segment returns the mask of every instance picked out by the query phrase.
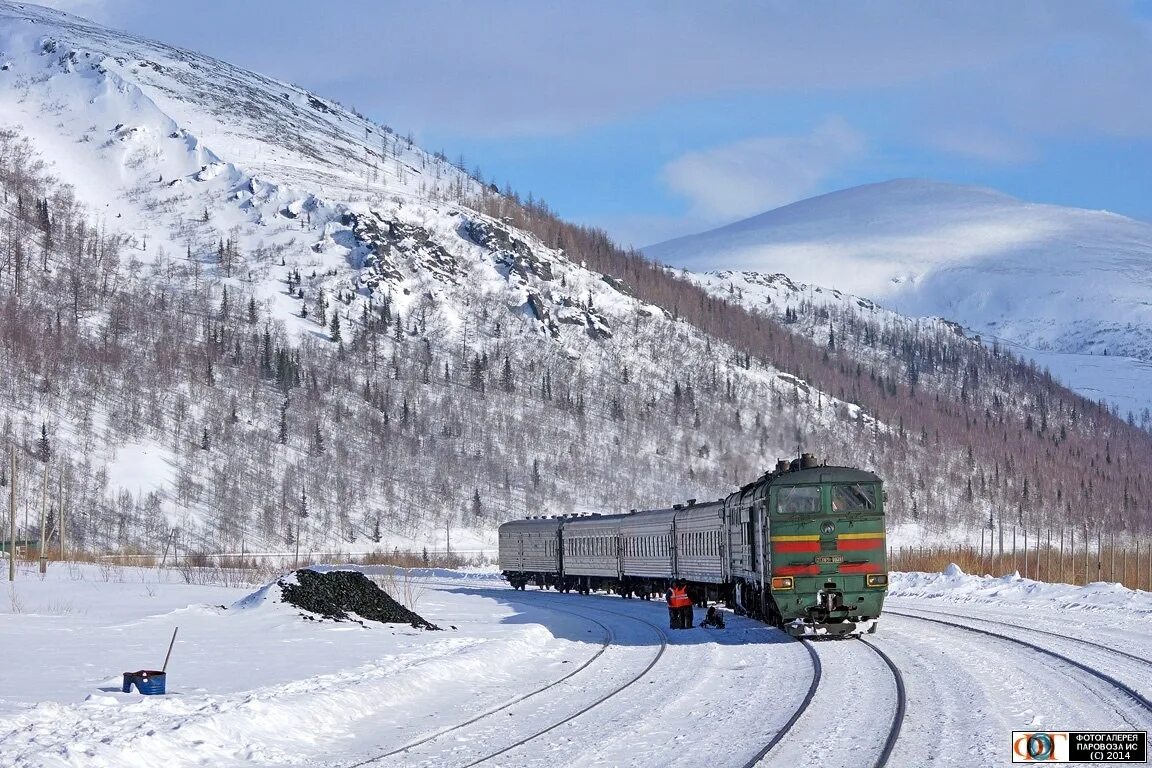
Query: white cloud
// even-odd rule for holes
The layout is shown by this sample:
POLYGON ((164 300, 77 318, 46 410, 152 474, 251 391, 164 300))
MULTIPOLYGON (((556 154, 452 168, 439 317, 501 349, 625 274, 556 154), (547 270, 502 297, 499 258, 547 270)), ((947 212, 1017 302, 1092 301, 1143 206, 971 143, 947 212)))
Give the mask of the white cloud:
POLYGON ((930 145, 949 153, 999 165, 1020 165, 1034 160, 1037 153, 1030 143, 1022 140, 1006 131, 979 124, 953 124, 942 128, 927 140, 930 145))
POLYGON ((864 138, 841 119, 828 119, 807 135, 783 137, 773 136, 746 139, 726 146, 685 154, 666 165, 662 172, 663 181, 674 191, 688 198, 691 203, 691 217, 713 222, 747 217, 809 196, 820 191, 823 182, 863 155, 866 145, 864 138))
POLYGON ((430 3, 419 0, 328 0, 321 14, 309 0, 183 3, 130 0, 65 0, 56 4, 118 16, 136 31, 199 50, 332 95, 401 125, 476 134, 509 135, 563 133, 605 124, 679 101, 728 94, 808 94, 834 97, 845 92, 891 93, 904 88, 905 124, 959 114, 977 122, 984 117, 1028 131, 1097 135, 1152 136, 1146 89, 1152 74, 1152 42, 1129 0, 1101 0, 1095 3, 981 0, 956 3, 880 1, 865 3, 702 3, 685 0, 559 3, 501 0, 479 3, 430 3))

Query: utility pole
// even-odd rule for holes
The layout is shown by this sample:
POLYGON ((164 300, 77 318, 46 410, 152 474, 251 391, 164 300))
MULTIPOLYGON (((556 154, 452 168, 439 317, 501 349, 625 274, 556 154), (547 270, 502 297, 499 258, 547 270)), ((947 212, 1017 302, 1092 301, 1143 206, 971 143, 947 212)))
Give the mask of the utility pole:
POLYGON ((451 560, 450 530, 450 521, 446 520, 446 560, 448 560, 448 565, 450 568, 451 560))
POLYGON ((17 465, 15 452, 10 450, 10 538, 8 550, 9 568, 9 581, 14 583, 15 577, 16 522, 17 517, 16 506, 16 475, 17 465))
POLYGON ((59 557, 62 562, 66 559, 66 539, 65 516, 64 491, 64 469, 61 465, 60 474, 58 495, 59 515, 59 533, 60 537, 59 550, 59 557))
POLYGON ((41 575, 46 574, 47 564, 47 554, 45 549, 47 533, 46 532, 49 474, 49 465, 45 461, 42 494, 42 505, 40 519, 40 537, 38 547, 38 551, 39 571, 41 575))

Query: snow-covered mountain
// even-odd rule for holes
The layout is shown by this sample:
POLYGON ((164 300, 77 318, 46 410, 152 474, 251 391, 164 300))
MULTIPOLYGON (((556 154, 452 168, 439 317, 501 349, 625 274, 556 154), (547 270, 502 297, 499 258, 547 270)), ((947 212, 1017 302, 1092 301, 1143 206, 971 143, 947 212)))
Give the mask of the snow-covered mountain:
MULTIPOLYGON (((90 534, 107 536, 101 521, 122 505, 120 544, 166 533, 157 516, 195 536, 197 547, 284 547, 307 525, 313 546, 357 549, 432 544, 445 528, 472 524, 481 538, 510 513, 628 507, 720 493, 792 451, 800 418, 811 448, 829 456, 837 450, 818 434, 840 419, 868 420, 856 407, 821 394, 820 408, 773 420, 771 432, 756 416, 756 451, 734 445, 756 411, 797 388, 795 378, 766 366, 735 366, 736 354, 659 307, 637 300, 623 281, 588 269, 558 246, 510 223, 533 212, 385 126, 300 88, 188 51, 116 32, 54 10, 0 0, 0 128, 15 132, 6 144, 25 170, 10 171, 5 214, 18 220, 26 203, 14 191, 35 164, 17 142, 24 140, 68 191, 43 187, 45 213, 27 234, 29 252, 43 253, 44 318, 63 316, 50 292, 70 279, 67 317, 78 333, 114 337, 129 357, 164 342, 110 306, 118 288, 167 339, 168 350, 106 373, 105 388, 84 387, 84 370, 69 367, 53 393, 38 393, 26 369, 37 361, 14 362, 0 414, 16 425, 11 441, 29 446, 44 432, 55 456, 83 477, 90 534), (118 257, 68 262, 36 227, 81 239, 81 249, 114 250, 118 257), (679 359, 675 376, 668 376, 665 354, 679 359), (730 393, 723 403, 708 396, 718 386, 730 393), (143 337, 125 342, 125 325, 143 337), (147 381, 164 367, 168 381, 147 381)), ((456 532, 455 549, 484 544, 456 532)))
POLYGON ((989 189, 918 180, 898 180, 843 190, 786 206, 721 228, 647 247, 645 253, 668 264, 702 272, 721 270, 784 273, 797 282, 828 286, 875 300, 904 315, 945 317, 988 339, 1000 339, 1052 369, 1064 381, 1093 399, 1108 398, 1126 410, 1148 407, 1152 371, 1152 224, 1105 212, 1027 203, 989 189), (1080 356, 1106 355, 1136 360, 1087 360, 1080 356))
MULTIPOLYGON (((815 319, 832 313, 857 317, 887 328, 897 328, 907 333, 942 334, 972 334, 957 322, 939 317, 913 317, 901 314, 871 300, 835 289, 795 281, 785 274, 767 274, 751 271, 712 270, 708 272, 680 272, 685 276, 718 297, 738 303, 752 311, 775 317, 818 343, 828 340, 828 325, 815 319), (804 308, 816 308, 815 313, 804 313, 804 308)), ((1104 400, 1124 418, 1129 416, 1144 429, 1152 429, 1152 361, 1116 355, 1082 354, 1037 349, 986 333, 983 341, 993 342, 1023 358, 1033 360, 1040 368, 1049 370, 1056 379, 1077 393, 1093 401, 1104 400)))
POLYGON ((186 51, 114 32, 54 11, 0 0, 0 449, 20 457, 16 479, 26 516, 20 535, 39 535, 30 488, 40 488, 39 507, 48 518, 63 507, 73 542, 97 551, 243 552, 445 548, 450 529, 454 552, 492 546, 496 523, 523 514, 616 510, 720 496, 801 447, 837 462, 874 468, 888 480, 892 521, 912 520, 928 531, 976 530, 994 516, 1032 517, 1019 499, 1022 486, 1040 497, 1041 484, 1085 482, 1091 455, 1118 473, 1096 499, 1104 507, 1122 509, 1152 450, 1146 438, 1017 362, 935 323, 922 335, 902 322, 812 310, 785 326, 748 313, 719 284, 703 289, 613 245, 602 232, 563 222, 543 205, 508 196, 394 132, 316 94, 186 51), (1126 440, 1119 456, 1100 435, 1126 440))

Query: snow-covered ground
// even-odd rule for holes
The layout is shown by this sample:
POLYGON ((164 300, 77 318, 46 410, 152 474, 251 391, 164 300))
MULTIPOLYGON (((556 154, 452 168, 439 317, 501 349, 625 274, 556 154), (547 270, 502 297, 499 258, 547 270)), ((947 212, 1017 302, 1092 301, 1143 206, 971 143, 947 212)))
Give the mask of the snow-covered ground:
MULTIPOLYGON (((290 765, 497 766, 743 766, 777 738, 761 765, 870 766, 887 739, 898 701, 892 672, 866 644, 853 641, 813 643, 823 673, 814 687, 810 648, 758 623, 731 615, 725 630, 669 631, 662 604, 608 597, 511 590, 493 572, 367 570, 395 595, 445 631, 419 631, 406 626, 306 621, 272 589, 189 584, 184 572, 54 564, 45 578, 23 570, 0 602, 0 764, 20 766, 290 765), (179 632, 168 670, 168 696, 147 697, 120 692, 121 672, 160 666, 175 627, 179 632), (792 726, 787 725, 811 686, 815 695, 792 726)), ((965 575, 954 567, 943 574, 895 574, 881 631, 868 639, 901 670, 907 694, 906 713, 888 765, 998 765, 1008 763, 1012 729, 1147 729, 1151 724, 1152 595, 1102 583, 1079 587, 965 575), (1129 687, 1135 698, 1091 671, 1129 687)))

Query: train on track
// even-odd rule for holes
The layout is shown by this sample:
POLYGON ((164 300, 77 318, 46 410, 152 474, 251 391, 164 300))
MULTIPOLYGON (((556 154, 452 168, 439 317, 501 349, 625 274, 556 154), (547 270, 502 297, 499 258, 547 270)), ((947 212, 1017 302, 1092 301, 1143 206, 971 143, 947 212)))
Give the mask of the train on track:
POLYGON ((505 578, 518 590, 529 583, 566 592, 605 591, 646 600, 662 594, 673 580, 684 579, 696 604, 720 600, 737 611, 765 621, 796 636, 821 635, 837 636, 875 632, 888 585, 882 480, 871 471, 821 464, 809 453, 799 458, 779 461, 775 469, 726 497, 712 502, 676 504, 670 508, 606 514, 531 517, 505 523, 499 527, 499 565, 505 578))

